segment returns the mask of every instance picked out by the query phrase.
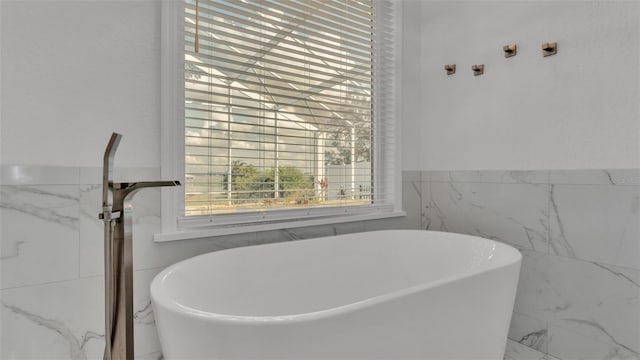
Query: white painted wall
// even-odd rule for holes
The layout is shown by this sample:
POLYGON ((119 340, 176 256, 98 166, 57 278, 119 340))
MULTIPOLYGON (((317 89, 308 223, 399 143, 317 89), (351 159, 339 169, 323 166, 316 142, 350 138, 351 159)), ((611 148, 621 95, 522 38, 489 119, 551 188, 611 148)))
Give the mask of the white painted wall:
MULTIPOLYGON (((640 25, 640 6, 639 2, 519 1, 429 1, 404 0, 403 106, 403 170, 624 168, 640 166, 640 25), (559 41, 559 55, 543 59, 539 49, 543 41, 559 41), (515 58, 503 59, 501 46, 508 43, 518 43, 520 53, 515 58), (484 62, 487 74, 476 78, 471 75, 470 65, 484 62), (447 77, 442 68, 445 63, 457 63, 458 74, 447 77)), ((125 134, 117 159, 118 165, 157 167, 160 163, 160 79, 160 1, 143 0, 137 1, 2 1, 0 7, 0 88, 0 164, 99 166, 103 149, 112 130, 125 134)))
POLYGON ((118 166, 160 167, 160 1, 11 1, 1 0, 0 5, 1 86, 0 120, 1 124, 0 163, 7 164, 78 166, 100 166, 103 151, 112 131, 121 132, 124 136, 116 159, 118 166))
MULTIPOLYGON (((413 33, 405 31, 405 37, 418 36, 419 40, 404 40, 412 44, 419 41, 419 67, 412 72, 419 80, 409 78, 410 84, 404 84, 405 94, 412 90, 419 92, 420 101, 412 111, 405 111, 419 116, 406 116, 403 123, 404 135, 403 165, 405 170, 510 169, 563 169, 640 168, 640 1, 425 1, 411 4, 414 16, 420 16, 419 29, 413 33), (541 44, 548 41, 558 41, 558 55, 542 58, 541 44), (502 45, 518 44, 518 56, 508 59, 503 58, 502 45), (471 65, 485 63, 485 74, 477 77, 472 76, 471 65), (446 76, 443 65, 456 62, 458 70, 454 76, 446 76)), ((405 55, 416 56, 414 48, 405 48, 405 55)))
POLYGON ((420 103, 422 101, 420 72, 422 64, 421 53, 421 6, 422 0, 403 0, 402 5, 402 50, 401 59, 402 65, 401 90, 402 96, 401 107, 402 111, 401 134, 402 152, 401 156, 403 169, 409 170, 414 169, 421 169, 422 152, 418 146, 422 142, 423 124, 420 103))

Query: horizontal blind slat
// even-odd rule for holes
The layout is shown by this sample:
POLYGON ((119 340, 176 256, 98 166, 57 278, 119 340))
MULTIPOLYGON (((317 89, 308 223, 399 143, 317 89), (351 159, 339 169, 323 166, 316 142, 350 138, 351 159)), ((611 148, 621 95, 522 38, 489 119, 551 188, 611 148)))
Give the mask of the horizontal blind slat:
POLYGON ((220 214, 241 211, 255 211, 256 206, 274 210, 298 206, 360 206, 384 198, 371 181, 377 177, 372 163, 373 133, 378 127, 371 118, 378 107, 372 99, 379 83, 372 79, 376 65, 373 59, 375 18, 372 4, 366 1, 264 0, 259 2, 199 0, 197 27, 195 1, 187 0, 185 10, 185 171, 187 178, 185 190, 185 214, 220 214), (329 186, 325 188, 318 182, 326 177, 329 186), (252 176, 259 176, 266 180, 257 181, 252 176), (197 40, 199 51, 193 51, 197 40))
MULTIPOLYGON (((272 44, 265 47, 265 40, 260 38, 253 39, 244 34, 230 34, 219 31, 218 35, 224 35, 224 38, 209 38, 202 36, 202 32, 199 32, 198 40, 200 45, 206 45, 206 49, 213 53, 223 50, 232 55, 238 56, 261 57, 268 55, 272 57, 281 57, 298 62, 311 64, 324 63, 333 63, 338 65, 340 69, 349 67, 366 70, 372 64, 372 59, 364 57, 363 54, 356 53, 344 47, 336 46, 330 48, 326 47, 322 49, 311 48, 300 44, 289 44, 281 41, 277 44, 272 44), (239 48, 249 52, 240 52, 239 48), (215 46, 208 45, 213 43, 215 46), (223 46, 229 49, 221 48, 223 46), (300 56, 295 57, 296 54, 300 56)), ((187 30, 185 44, 188 51, 194 47, 195 27, 192 28, 188 27, 187 30)))
MULTIPOLYGON (((294 92, 298 95, 291 95, 292 88, 269 83, 269 90, 260 90, 260 88, 264 88, 264 84, 257 81, 249 81, 243 78, 242 84, 246 86, 253 86, 249 89, 236 86, 227 86, 233 91, 245 91, 262 95, 271 95, 292 99, 309 99, 314 101, 321 102, 326 105, 345 106, 363 109, 364 110, 370 109, 370 106, 361 106, 357 105, 356 101, 365 102, 371 95, 352 91, 342 91, 339 95, 334 95, 298 89, 294 92), (349 95, 364 97, 363 99, 351 98, 349 103, 345 102, 349 95), (275 92, 279 90, 285 92, 275 92)), ((198 91, 196 86, 208 86, 220 88, 224 85, 213 84, 203 81, 188 79, 188 85, 194 86, 188 90, 198 91)), ((230 77, 218 77, 219 80, 233 84, 238 79, 230 77)), ((360 89, 364 91, 371 92, 371 85, 367 86, 357 87, 354 86, 349 88, 360 89)), ((186 74, 192 74, 190 71, 186 74)))
MULTIPOLYGON (((317 35, 320 33, 341 38, 341 40, 355 45, 363 41, 365 37, 370 37, 369 33, 365 32, 355 32, 347 27, 334 24, 327 25, 326 22, 312 24, 307 21, 311 18, 312 14, 305 14, 297 18, 288 18, 291 22, 287 23, 283 22, 277 22, 277 26, 290 31, 295 31, 309 35, 317 35), (337 29, 343 30, 340 33, 337 29), (306 26, 300 26, 304 23, 306 26)), ((262 15, 246 10, 242 10, 216 1, 213 9, 201 7, 199 10, 199 17, 206 17, 206 15, 219 16, 224 13, 226 17, 236 20, 247 18, 252 19, 262 15), (214 9, 221 9, 217 13, 214 9)), ((261 21, 253 20, 250 25, 255 25, 261 21)), ((274 23, 276 19, 270 18, 266 22, 274 23)), ((186 9, 192 9, 195 14, 195 7, 192 8, 187 5, 186 9)), ((271 28, 266 27, 267 30, 273 31, 274 24, 271 28)))
MULTIPOLYGON (((279 110, 279 114, 280 113, 284 115, 289 115, 296 116, 301 119, 303 119, 311 117, 317 119, 325 119, 329 121, 336 118, 333 116, 309 113, 304 114, 290 111, 279 110)), ((265 108, 244 106, 243 109, 249 109, 259 111, 264 111, 265 108)), ((224 103, 218 103, 218 105, 224 106, 224 103)), ((348 119, 340 119, 335 121, 346 120, 350 120, 348 119)), ((317 123, 320 124, 326 125, 326 123, 317 123)), ((304 121, 304 123, 309 123, 308 121, 304 121)), ((213 105, 217 103, 212 102, 213 105)), ((356 112, 352 114, 357 114, 356 112)))
MULTIPOLYGON (((299 101, 303 101, 308 104, 304 106, 299 104, 295 105, 296 108, 340 113, 342 115, 351 113, 356 114, 361 114, 356 110, 367 110, 367 107, 358 105, 361 101, 351 100, 351 102, 335 102, 310 99, 307 97, 300 97, 261 91, 241 90, 230 87, 226 90, 231 91, 240 92, 244 94, 263 95, 263 97, 246 101, 249 102, 256 102, 265 104, 269 107, 273 107, 273 110, 266 107, 258 107, 258 109, 265 111, 277 111, 293 105, 299 101), (273 101, 276 97, 280 99, 288 99, 293 101, 289 103, 282 101, 273 101), (333 110, 328 110, 326 106, 331 106, 333 110), (316 106, 308 105, 313 102, 316 106)), ((204 90, 190 88, 186 90, 186 100, 195 102, 208 100, 197 96, 199 94, 205 97, 209 94, 204 90)), ((227 103, 222 104, 239 108, 248 107, 245 103, 227 103)), ((244 100, 247 98, 240 95, 226 95, 225 99, 237 99, 244 100)), ((224 90, 226 87, 218 86, 211 86, 217 88, 224 90)), ((214 100, 209 103, 215 103, 214 100)))
MULTIPOLYGON (((213 61, 217 61, 227 65, 209 65, 205 63, 198 62, 191 60, 187 60, 187 62, 196 66, 204 68, 214 68, 231 73, 241 75, 258 77, 258 75, 263 78, 277 81, 282 80, 282 76, 299 77, 300 74, 290 71, 280 69, 276 69, 258 65, 253 65, 247 69, 247 64, 242 62, 221 57, 209 55, 205 57, 213 61), (244 68, 242 71, 231 67, 233 64, 244 68), (280 78, 276 76, 264 74, 260 74, 260 72, 278 74, 280 78)), ((311 71, 307 68, 296 66, 292 66, 289 64, 281 64, 281 66, 289 68, 297 68, 307 73, 307 83, 302 81, 288 80, 287 81, 302 85, 306 84, 311 85, 311 80, 315 83, 339 85, 344 83, 344 80, 351 79, 355 81, 367 81, 364 79, 359 80, 357 71, 344 69, 342 71, 345 75, 333 73, 328 73, 321 71, 311 71), (331 78, 328 79, 310 75, 325 75, 331 78), (345 77, 351 74, 357 75, 351 78, 345 77), (334 79, 344 79, 342 82, 334 79)), ((201 75, 207 73, 203 71, 201 75)))
MULTIPOLYGON (((371 31, 371 26, 366 26, 373 21, 371 12, 366 17, 363 12, 358 16, 338 7, 329 7, 323 2, 313 2, 301 1, 297 2, 278 0, 279 1, 262 2, 258 5, 253 5, 249 2, 241 4, 242 8, 253 10, 259 15, 268 12, 270 16, 269 19, 273 21, 277 19, 282 23, 293 23, 301 20, 314 21, 331 28, 337 28, 356 35, 362 31, 364 36, 371 31)), ((231 12, 242 13, 246 12, 234 6, 224 8, 231 12), (233 8, 237 10, 228 10, 233 8)), ((217 6, 207 7, 214 12, 217 6)), ((224 4, 220 0, 217 4, 224 4)), ((235 4, 235 2, 225 2, 231 4, 235 4)))

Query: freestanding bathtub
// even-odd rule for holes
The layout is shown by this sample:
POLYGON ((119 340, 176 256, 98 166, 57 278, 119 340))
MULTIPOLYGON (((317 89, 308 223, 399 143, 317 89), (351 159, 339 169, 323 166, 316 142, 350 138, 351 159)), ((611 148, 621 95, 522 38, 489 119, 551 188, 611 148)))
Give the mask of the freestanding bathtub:
POLYGON ((510 246, 490 240, 459 234, 413 230, 392 230, 362 233, 239 248, 205 254, 174 264, 158 274, 151 284, 151 298, 162 349, 166 359, 435 359, 502 359, 520 270, 521 254, 510 246))

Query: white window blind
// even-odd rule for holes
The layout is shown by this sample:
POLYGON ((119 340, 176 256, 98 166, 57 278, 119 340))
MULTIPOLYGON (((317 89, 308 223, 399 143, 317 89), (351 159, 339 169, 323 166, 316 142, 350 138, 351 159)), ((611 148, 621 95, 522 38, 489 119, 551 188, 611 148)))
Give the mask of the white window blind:
POLYGON ((190 218, 223 214, 321 208, 317 214, 327 214, 326 209, 368 209, 393 203, 393 150, 395 139, 393 120, 395 115, 394 82, 393 5, 389 2, 366 0, 260 0, 187 0, 184 7, 185 121, 184 143, 185 159, 185 215, 190 218))

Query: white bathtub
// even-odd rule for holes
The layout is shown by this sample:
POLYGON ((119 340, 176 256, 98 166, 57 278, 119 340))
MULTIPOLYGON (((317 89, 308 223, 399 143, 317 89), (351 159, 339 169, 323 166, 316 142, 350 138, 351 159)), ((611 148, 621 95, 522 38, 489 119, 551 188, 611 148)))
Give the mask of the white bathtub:
POLYGON ((413 230, 394 230, 362 233, 232 249, 197 256, 169 267, 156 276, 151 285, 152 304, 165 359, 397 359, 502 359, 519 275, 521 256, 516 249, 498 242, 460 234, 413 230))

